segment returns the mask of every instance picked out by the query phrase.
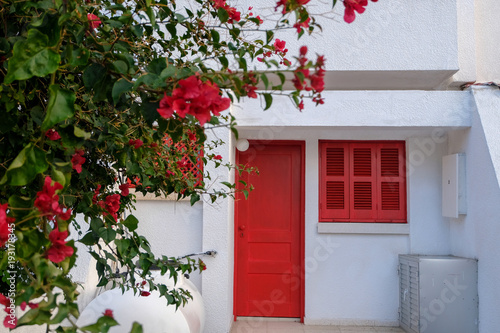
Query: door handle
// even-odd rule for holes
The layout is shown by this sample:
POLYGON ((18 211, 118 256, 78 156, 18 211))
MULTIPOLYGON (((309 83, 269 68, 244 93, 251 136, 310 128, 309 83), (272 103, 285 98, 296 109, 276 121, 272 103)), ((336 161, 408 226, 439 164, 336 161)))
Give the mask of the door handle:
POLYGON ((238 227, 238 229, 240 232, 240 237, 243 238, 244 236, 244 231, 246 228, 246 226, 244 225, 242 225, 238 227))

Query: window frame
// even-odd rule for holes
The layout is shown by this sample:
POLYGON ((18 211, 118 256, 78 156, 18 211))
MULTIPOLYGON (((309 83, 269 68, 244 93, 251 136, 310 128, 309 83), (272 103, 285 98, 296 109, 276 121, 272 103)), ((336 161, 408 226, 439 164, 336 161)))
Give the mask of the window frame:
MULTIPOLYGON (((406 142, 401 140, 319 140, 319 176, 319 185, 318 216, 320 224, 331 223, 342 224, 358 223, 367 224, 408 224, 407 207, 407 187, 406 142), (364 180, 372 183, 370 196, 371 204, 371 209, 358 210, 354 208, 354 181, 358 185, 364 180), (356 165, 353 161, 355 149, 362 150, 370 147, 371 158, 369 168, 372 172, 362 177, 355 176, 353 170, 356 165), (338 187, 333 190, 338 192, 339 188, 343 188, 342 197, 337 196, 342 204, 341 208, 332 208, 330 200, 330 208, 326 209, 327 183, 337 183, 338 187), (382 150, 385 154, 397 148, 398 176, 387 176, 387 161, 395 161, 386 155, 384 163, 386 172, 382 168, 382 150), (387 184, 397 184, 399 190, 397 204, 399 205, 398 210, 382 209, 382 197, 384 197, 384 204, 387 208, 387 200, 394 200, 393 196, 388 196, 387 184), (334 158, 336 164, 327 164, 326 149, 343 149, 342 156, 328 155, 334 158), (331 165, 343 164, 333 169, 331 165), (339 169, 343 169, 343 174, 338 173, 339 169), (330 175, 325 172, 328 167, 330 175), (380 191, 385 188, 384 194, 380 191), (338 184, 343 182, 343 186, 338 184)), ((332 191, 331 185, 328 190, 332 191)))

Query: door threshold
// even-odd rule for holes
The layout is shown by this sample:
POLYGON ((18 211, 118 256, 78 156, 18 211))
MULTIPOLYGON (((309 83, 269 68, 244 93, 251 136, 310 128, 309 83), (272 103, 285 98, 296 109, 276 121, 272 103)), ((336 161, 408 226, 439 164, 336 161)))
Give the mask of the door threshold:
POLYGON ((300 322, 300 318, 277 317, 253 317, 239 316, 235 316, 235 321, 272 321, 277 322, 275 321, 290 322, 300 322))

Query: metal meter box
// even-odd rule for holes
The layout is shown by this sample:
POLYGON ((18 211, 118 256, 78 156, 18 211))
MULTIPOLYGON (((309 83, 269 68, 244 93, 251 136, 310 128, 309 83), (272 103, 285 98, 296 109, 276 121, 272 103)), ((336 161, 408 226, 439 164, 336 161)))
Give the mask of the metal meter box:
POLYGON ((399 276, 400 302, 399 319, 400 327, 407 332, 416 333, 478 333, 478 303, 477 280, 477 260, 451 256, 407 255, 399 255, 399 276))

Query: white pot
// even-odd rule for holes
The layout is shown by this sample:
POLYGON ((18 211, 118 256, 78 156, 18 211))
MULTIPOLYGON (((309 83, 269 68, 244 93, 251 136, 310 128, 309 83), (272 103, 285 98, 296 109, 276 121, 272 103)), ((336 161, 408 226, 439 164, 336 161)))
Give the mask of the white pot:
MULTIPOLYGON (((180 273, 175 288, 182 288, 189 291, 193 297, 184 307, 180 307, 177 311, 175 305, 171 305, 167 306, 165 297, 160 297, 159 291, 154 291, 148 296, 134 295, 132 289, 124 293, 119 289, 108 290, 101 294, 88 304, 88 306, 82 311, 76 325, 81 327, 95 323, 99 317, 103 314, 106 309, 112 310, 114 318, 120 325, 113 327, 108 331, 111 333, 126 333, 130 332, 133 322, 137 321, 142 324, 144 333, 203 333, 205 318, 203 301, 201 295, 194 284, 180 273)), ((161 275, 156 271, 152 273, 157 283, 162 283, 166 285, 171 289, 174 285, 173 279, 161 275)))

